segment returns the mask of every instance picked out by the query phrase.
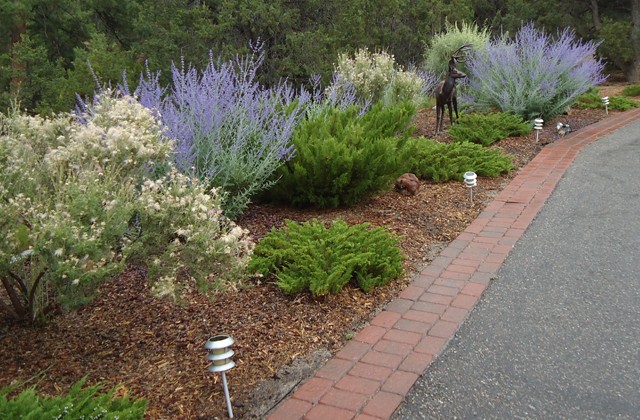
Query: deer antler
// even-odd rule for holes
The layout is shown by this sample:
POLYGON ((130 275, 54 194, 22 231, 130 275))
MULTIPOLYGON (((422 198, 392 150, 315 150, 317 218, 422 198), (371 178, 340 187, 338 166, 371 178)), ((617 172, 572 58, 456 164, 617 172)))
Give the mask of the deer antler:
POLYGON ((451 55, 452 59, 456 61, 457 62, 461 62, 465 61, 467 54, 471 48, 472 44, 464 44, 459 48, 452 53, 451 55))

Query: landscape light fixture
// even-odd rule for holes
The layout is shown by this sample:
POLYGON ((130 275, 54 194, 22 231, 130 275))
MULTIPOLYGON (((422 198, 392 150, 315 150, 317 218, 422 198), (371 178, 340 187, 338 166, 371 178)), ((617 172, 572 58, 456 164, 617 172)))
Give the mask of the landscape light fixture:
POLYGON ((477 176, 475 172, 473 172, 469 171, 464 174, 464 181, 465 185, 469 188, 469 192, 470 202, 473 203, 473 189, 477 184, 477 176))
POLYGON ((538 142, 539 138, 539 133, 542 129, 544 121, 542 118, 536 118, 534 121, 534 125, 533 127, 535 131, 536 129, 536 142, 538 142))
POLYGON ((224 392, 229 418, 233 418, 233 413, 229 395, 228 387, 225 372, 235 366, 235 362, 230 359, 235 352, 229 348, 234 342, 233 338, 228 335, 220 334, 209 339, 205 344, 205 348, 210 351, 207 359, 213 362, 207 369, 211 372, 220 372, 222 377, 224 392))
POLYGON ((606 113, 608 116, 608 106, 610 102, 608 96, 604 96, 606 97, 602 97, 602 102, 605 106, 606 113))

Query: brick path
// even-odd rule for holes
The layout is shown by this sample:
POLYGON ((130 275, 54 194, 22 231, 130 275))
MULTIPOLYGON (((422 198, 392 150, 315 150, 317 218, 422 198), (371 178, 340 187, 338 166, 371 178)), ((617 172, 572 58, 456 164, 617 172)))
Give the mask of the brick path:
POLYGON ((269 420, 294 419, 389 419, 414 383, 454 335, 495 275, 512 248, 536 216, 569 166, 583 147, 627 124, 640 118, 640 108, 622 113, 616 113, 597 123, 584 128, 545 147, 482 212, 476 220, 415 277, 411 283, 341 350, 270 414, 269 420))

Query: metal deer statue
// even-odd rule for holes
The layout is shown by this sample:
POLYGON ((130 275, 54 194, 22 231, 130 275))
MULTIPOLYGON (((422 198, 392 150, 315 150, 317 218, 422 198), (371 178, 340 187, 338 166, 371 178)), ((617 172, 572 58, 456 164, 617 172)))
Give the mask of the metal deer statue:
POLYGON ((444 108, 447 104, 451 124, 453 124, 452 106, 458 120, 457 99, 455 85, 457 79, 466 77, 466 74, 460 71, 456 68, 456 64, 465 60, 466 54, 470 48, 470 44, 465 44, 452 53, 451 58, 448 64, 448 74, 446 80, 441 81, 437 86, 435 95, 437 116, 436 123, 436 133, 443 131, 444 108))

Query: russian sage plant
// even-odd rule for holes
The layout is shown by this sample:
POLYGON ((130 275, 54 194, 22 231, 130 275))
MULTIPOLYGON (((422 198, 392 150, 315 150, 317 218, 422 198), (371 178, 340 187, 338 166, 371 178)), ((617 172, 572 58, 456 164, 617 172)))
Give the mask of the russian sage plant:
POLYGON ((288 84, 282 83, 270 88, 262 87, 256 80, 256 71, 263 61, 264 53, 259 51, 228 62, 215 62, 212 55, 207 67, 200 71, 191 66, 172 66, 173 83, 167 88, 160 86, 158 74, 154 75, 147 71, 146 77, 142 77, 135 94, 143 105, 156 111, 167 128, 167 135, 176 140, 175 163, 182 172, 205 181, 212 187, 220 187, 225 195, 224 211, 227 216, 235 218, 241 214, 254 194, 271 186, 270 175, 296 153, 290 139, 300 117, 305 95, 297 96, 288 84))
POLYGON ((519 115, 528 120, 540 116, 546 119, 550 119, 561 113, 592 86, 601 83, 606 79, 602 72, 605 64, 594 56, 599 43, 591 41, 583 42, 576 38, 575 32, 565 29, 554 38, 535 28, 531 22, 520 29, 513 40, 503 36, 488 42, 486 48, 474 52, 467 64, 470 87, 464 100, 481 110, 497 109, 519 115))

